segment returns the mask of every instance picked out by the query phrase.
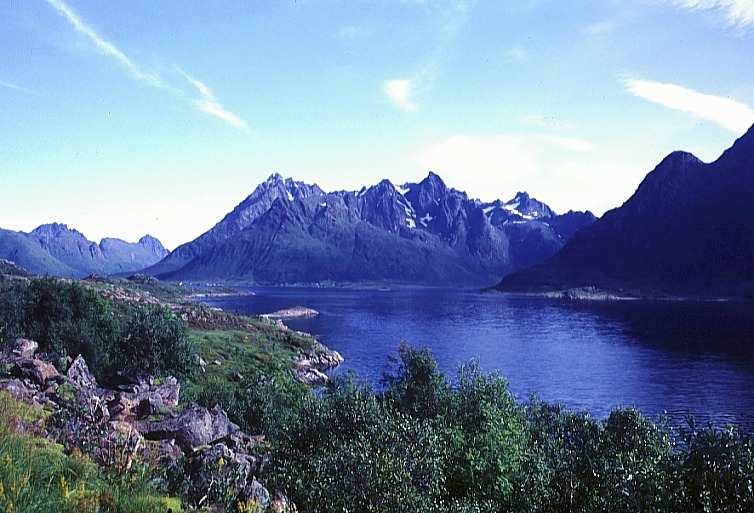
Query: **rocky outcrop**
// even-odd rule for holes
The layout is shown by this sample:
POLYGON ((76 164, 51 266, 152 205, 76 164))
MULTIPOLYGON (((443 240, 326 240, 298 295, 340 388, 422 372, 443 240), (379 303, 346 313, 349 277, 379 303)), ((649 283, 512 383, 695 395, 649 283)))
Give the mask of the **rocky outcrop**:
POLYGON ((156 440, 173 439, 186 454, 190 454, 201 446, 210 445, 240 430, 239 426, 231 422, 224 411, 218 406, 208 409, 193 403, 188 405, 178 412, 169 414, 160 420, 146 420, 138 422, 137 430, 148 439, 156 440))
MULTIPOLYGON (((296 512, 296 507, 279 491, 272 499, 268 490, 256 479, 263 462, 255 453, 263 437, 252 437, 242 432, 219 406, 208 409, 192 403, 183 408, 179 407, 180 383, 170 376, 158 383, 148 374, 141 372, 122 373, 106 386, 99 385, 81 355, 70 361, 64 374, 50 363, 33 357, 38 344, 27 340, 17 340, 0 355, 0 363, 10 367, 9 371, 0 373, 0 388, 7 391, 17 399, 55 412, 47 433, 70 450, 76 449, 86 452, 92 460, 103 466, 119 466, 128 471, 137 455, 165 469, 165 475, 179 476, 188 501, 197 504, 207 496, 210 483, 222 483, 240 503, 256 505, 257 511, 296 512)), ((23 433, 24 425, 17 428, 23 433)))
POLYGON ((325 372, 333 369, 340 365, 344 362, 344 358, 336 351, 327 348, 316 340, 309 351, 304 354, 294 361, 292 372, 296 379, 312 387, 318 387, 327 385, 330 381, 330 379, 325 372))

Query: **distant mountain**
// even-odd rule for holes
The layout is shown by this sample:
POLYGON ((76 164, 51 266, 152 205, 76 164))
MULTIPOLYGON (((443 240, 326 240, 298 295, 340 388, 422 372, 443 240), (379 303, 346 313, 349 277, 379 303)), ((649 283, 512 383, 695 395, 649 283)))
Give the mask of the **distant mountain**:
POLYGON ((273 174, 248 197, 211 229, 193 241, 179 247, 164 259, 143 272, 163 279, 184 280, 239 280, 273 284, 343 282, 439 285, 489 285, 522 265, 529 265, 555 253, 578 227, 590 224, 595 218, 589 213, 571 213, 558 217, 544 204, 521 192, 510 202, 483 203, 447 186, 438 175, 431 173, 421 182, 397 187, 387 180, 359 191, 340 191, 327 193, 318 187, 273 174))
POLYGON ((754 126, 713 163, 706 164, 689 153, 677 152, 670 154, 644 179, 633 196, 620 207, 605 214, 600 220, 580 231, 551 259, 505 277, 497 288, 510 291, 567 289, 589 286, 611 289, 620 288, 683 295, 737 295, 754 293, 754 126))
POLYGON ((45 274, 80 277, 92 274, 111 274, 132 272, 153 264, 166 256, 168 252, 157 239, 148 235, 142 238, 136 243, 129 243, 115 238, 105 238, 98 244, 88 240, 85 236, 76 230, 68 228, 65 224, 53 223, 40 226, 29 233, 0 230, 0 258, 6 259, 15 263, 33 274, 45 274))

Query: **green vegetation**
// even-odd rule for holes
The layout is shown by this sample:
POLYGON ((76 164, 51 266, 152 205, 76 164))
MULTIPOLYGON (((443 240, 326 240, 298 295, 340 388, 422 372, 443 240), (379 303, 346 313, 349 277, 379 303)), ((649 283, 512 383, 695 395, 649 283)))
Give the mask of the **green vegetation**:
POLYGON ((139 368, 160 376, 172 373, 180 377, 187 377, 194 351, 184 323, 167 307, 154 304, 134 306, 109 302, 94 290, 74 281, 67 281, 49 277, 27 280, 12 280, 0 279, 0 339, 4 342, 20 337, 31 338, 39 343, 39 351, 60 358, 81 354, 99 379, 105 379, 117 371, 132 368, 139 368))
POLYGON ((181 504, 178 500, 163 496, 145 475, 135 470, 126 474, 102 471, 82 453, 65 454, 62 446, 40 436, 42 418, 38 417, 41 410, 13 400, 7 392, 0 391, 0 512, 64 512, 87 513, 103 512, 134 513, 164 513, 170 506, 177 511, 181 504), (23 435, 17 434, 18 426, 31 424, 35 429, 23 435), (38 423, 30 423, 36 415, 38 423))
MULTIPOLYGON (((194 384, 202 404, 221 404, 245 431, 265 435, 267 464, 260 479, 269 486, 286 491, 302 511, 315 512, 425 511, 430 512, 593 512, 612 511, 745 512, 754 509, 754 441, 736 428, 697 427, 691 420, 685 430, 673 431, 662 420, 654 422, 632 408, 617 408, 604 421, 533 398, 523 403, 515 400, 505 379, 495 373, 483 373, 474 362, 462 365, 453 381, 437 370, 437 364, 428 348, 416 349, 404 344, 399 349, 393 371, 386 376, 379 391, 349 373, 340 376, 329 386, 317 394, 294 383, 289 375, 249 363, 244 380, 222 378, 218 367, 212 376, 194 384)), ((244 346, 237 337, 236 351, 244 346)))
MULTIPOLYGON (((110 375, 121 366, 137 366, 159 375, 173 374, 183 377, 182 401, 194 401, 209 407, 219 403, 246 433, 265 436, 255 455, 264 461, 258 479, 272 490, 284 490, 303 512, 375 512, 379 511, 466 512, 754 512, 754 439, 734 427, 697 426, 690 418, 687 427, 674 431, 661 420, 652 421, 633 408, 617 408, 604 420, 537 400, 517 401, 500 375, 482 372, 474 361, 461 366, 452 380, 439 371, 430 350, 403 345, 378 390, 345 372, 324 389, 316 392, 294 380, 290 372, 292 358, 313 349, 310 338, 280 330, 261 320, 231 317, 197 307, 188 317, 207 329, 190 329, 166 304, 115 303, 80 283, 45 278, 0 280, 0 335, 5 341, 21 335, 37 339, 43 351, 59 356, 84 353, 97 377, 110 375)), ((238 506, 224 481, 212 481, 212 490, 190 490, 192 483, 171 478, 167 470, 137 464, 128 469, 108 454, 83 454, 72 448, 84 443, 58 445, 39 436, 43 429, 54 434, 58 422, 76 423, 75 410, 66 412, 73 418, 43 417, 40 410, 15 403, 0 392, 0 511, 167 511, 164 494, 200 494, 229 509, 238 506)), ((66 430, 85 439, 92 437, 84 430, 66 430)))

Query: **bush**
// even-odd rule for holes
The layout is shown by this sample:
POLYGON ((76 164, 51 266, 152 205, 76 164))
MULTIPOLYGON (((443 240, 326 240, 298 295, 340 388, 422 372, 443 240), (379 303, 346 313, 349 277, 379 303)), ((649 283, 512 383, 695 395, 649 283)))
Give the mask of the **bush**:
POLYGON ((154 305, 146 305, 135 310, 125 323, 119 343, 112 350, 112 365, 117 369, 141 369, 158 377, 172 374, 179 378, 187 377, 191 371, 194 352, 193 346, 188 337, 186 325, 171 311, 165 307, 154 305))
POLYGON ((319 397, 313 397, 304 405, 296 422, 292 424, 272 455, 270 477, 280 489, 289 490, 292 498, 302 511, 320 512, 343 511, 434 511, 441 503, 443 475, 441 464, 443 451, 440 437, 430 422, 413 419, 385 405, 369 387, 357 384, 347 376, 340 378, 319 397))
POLYGON ((0 324, 5 341, 20 337, 32 338, 39 343, 39 350, 59 357, 83 355, 95 373, 105 367, 108 352, 119 331, 119 325, 108 303, 95 292, 75 282, 66 282, 48 276, 31 280, 28 284, 21 282, 4 282, 0 294, 0 324))

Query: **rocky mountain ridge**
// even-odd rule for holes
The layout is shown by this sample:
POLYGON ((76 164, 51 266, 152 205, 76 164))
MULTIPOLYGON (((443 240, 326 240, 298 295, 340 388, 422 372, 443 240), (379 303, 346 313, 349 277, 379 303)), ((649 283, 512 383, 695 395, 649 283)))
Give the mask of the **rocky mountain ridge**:
POLYGON ((325 192, 319 187, 273 174, 210 230, 193 241, 179 247, 164 259, 143 272, 162 278, 178 280, 209 279, 243 280, 264 283, 317 283, 358 282, 435 285, 489 285, 508 273, 554 254, 575 231, 595 220, 591 213, 570 213, 557 217, 547 205, 520 191, 512 201, 487 203, 471 199, 464 192, 448 187, 437 174, 431 172, 422 182, 395 186, 389 179, 357 191, 325 192))
POLYGON ((51 223, 40 226, 28 233, 0 229, 0 258, 6 259, 15 263, 33 274, 48 274, 62 276, 81 277, 93 274, 112 274, 132 272, 153 264, 169 254, 158 239, 147 234, 135 243, 131 243, 115 238, 104 238, 98 243, 90 241, 80 232, 60 223, 51 223))
POLYGON ((754 152, 754 125, 714 162, 705 163, 689 153, 679 151, 670 154, 648 174, 631 197, 620 207, 608 212, 598 221, 578 233, 552 258, 537 265, 505 277, 497 288, 508 291, 547 291, 588 287, 677 295, 730 296, 754 296, 754 152), (728 214, 714 213, 722 206, 728 214))

